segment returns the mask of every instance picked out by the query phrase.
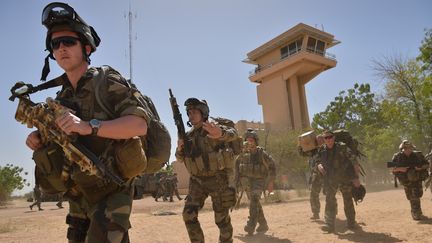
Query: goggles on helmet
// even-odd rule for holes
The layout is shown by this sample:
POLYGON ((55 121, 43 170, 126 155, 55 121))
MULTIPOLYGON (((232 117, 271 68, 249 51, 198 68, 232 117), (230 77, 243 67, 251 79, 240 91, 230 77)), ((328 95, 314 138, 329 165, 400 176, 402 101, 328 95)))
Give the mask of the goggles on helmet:
POLYGON ((73 21, 83 23, 81 24, 87 25, 84 20, 82 20, 72 7, 64 3, 58 2, 54 2, 49 4, 43 9, 42 16, 42 24, 49 29, 53 24, 57 24, 60 23, 73 21))

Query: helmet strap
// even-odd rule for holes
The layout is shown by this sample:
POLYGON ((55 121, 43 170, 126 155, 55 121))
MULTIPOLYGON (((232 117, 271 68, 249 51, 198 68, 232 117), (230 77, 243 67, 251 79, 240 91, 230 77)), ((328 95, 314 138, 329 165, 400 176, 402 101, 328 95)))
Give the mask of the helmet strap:
POLYGON ((52 52, 51 52, 46 56, 44 64, 42 71, 41 77, 41 81, 46 81, 46 79, 50 71, 49 60, 49 58, 55 59, 54 58, 52 54, 52 52))
POLYGON ((87 63, 90 65, 91 61, 90 57, 91 53, 89 54, 87 54, 85 46, 85 44, 82 44, 82 48, 83 56, 87 63))

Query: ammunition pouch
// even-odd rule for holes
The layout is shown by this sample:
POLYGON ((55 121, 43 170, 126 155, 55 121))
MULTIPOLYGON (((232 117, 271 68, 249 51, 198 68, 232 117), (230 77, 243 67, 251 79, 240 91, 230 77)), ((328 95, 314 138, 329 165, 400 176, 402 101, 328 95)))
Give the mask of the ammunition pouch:
POLYGON ((239 171, 240 175, 244 177, 255 178, 259 178, 261 179, 266 177, 267 175, 267 171, 266 167, 262 164, 242 163, 240 163, 239 167, 239 171))
POLYGON ((215 211, 220 211, 231 208, 235 206, 237 200, 237 196, 236 191, 234 188, 228 187, 224 190, 211 193, 210 194, 210 195, 212 199, 213 207, 215 211))
POLYGON ((63 166, 65 165, 65 159, 64 154, 62 148, 58 145, 54 143, 34 151, 33 155, 33 159, 36 165, 35 172, 35 178, 37 183, 41 188, 44 193, 51 194, 55 194, 67 191, 68 187, 66 182, 62 177, 63 166))
POLYGON ((72 215, 67 215, 66 220, 66 224, 70 225, 67 232, 67 239, 71 241, 80 241, 78 242, 84 241, 87 235, 87 231, 89 227, 90 221, 89 219, 85 219, 74 217, 70 216, 72 215))
POLYGON ((414 169, 416 168, 411 168, 406 172, 408 181, 412 182, 421 181, 419 180, 424 180, 428 177, 427 172, 426 170, 425 170, 418 171, 414 169), (424 175, 425 173, 423 172, 426 172, 426 176, 424 175))
POLYGON ((134 137, 127 140, 120 141, 115 143, 114 147, 116 159, 116 166, 120 174, 123 178, 128 179, 135 177, 142 174, 147 167, 147 158, 145 152, 142 147, 142 142, 140 137, 134 137))
POLYGON ((93 204, 98 202, 113 192, 119 189, 119 186, 114 182, 107 179, 104 180, 94 175, 91 176, 84 172, 80 171, 74 171, 71 177, 73 181, 77 184, 79 192, 81 192, 86 200, 93 204))
POLYGON ((190 174, 196 176, 212 176, 216 174, 216 172, 226 169, 233 169, 235 162, 234 154, 231 148, 223 149, 216 152, 212 152, 208 153, 208 168, 205 167, 204 161, 202 156, 198 156, 194 158, 189 157, 185 157, 185 161, 184 162, 187 169, 190 174))

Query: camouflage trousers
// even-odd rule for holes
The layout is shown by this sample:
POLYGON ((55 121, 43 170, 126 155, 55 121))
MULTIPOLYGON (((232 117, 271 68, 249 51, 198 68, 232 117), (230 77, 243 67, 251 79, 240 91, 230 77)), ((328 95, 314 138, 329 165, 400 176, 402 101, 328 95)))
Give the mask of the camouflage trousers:
POLYGON ((355 210, 352 197, 352 183, 350 182, 339 183, 335 181, 330 181, 324 184, 326 194, 325 217, 325 223, 331 227, 334 227, 335 223, 335 219, 337 214, 337 205, 336 194, 338 189, 340 189, 343 198, 345 215, 347 219, 347 224, 350 225, 355 223, 355 210))
POLYGON ((133 197, 133 187, 128 186, 120 191, 114 192, 106 197, 105 199, 91 206, 84 197, 78 197, 76 198, 68 197, 70 207, 66 222, 69 226, 67 235, 70 243, 87 242, 128 243, 129 239, 128 231, 131 227, 129 219, 131 212, 133 197))
POLYGON ((235 205, 236 199, 235 190, 228 187, 228 178, 225 174, 220 176, 202 177, 191 176, 189 183, 189 191, 186 200, 183 212, 183 218, 191 243, 201 243, 205 242, 204 235, 198 220, 198 211, 203 208, 206 199, 210 195, 212 202, 212 206, 214 213, 214 220, 220 231, 219 242, 232 242, 233 228, 231 224, 231 219, 229 213, 229 209, 235 205))
POLYGON ((247 225, 253 232, 258 222, 260 225, 267 225, 267 221, 266 221, 260 200, 262 194, 265 188, 265 179, 249 178, 242 178, 241 181, 242 185, 247 185, 244 187, 248 197, 250 201, 249 208, 249 217, 247 225))
POLYGON ((314 215, 319 215, 320 211, 320 202, 319 197, 323 184, 323 177, 320 172, 312 171, 310 189, 310 202, 311 210, 314 215))
POLYGON ((411 208, 411 212, 413 216, 418 215, 422 215, 421 203, 420 199, 423 195, 423 190, 422 181, 420 180, 418 181, 413 182, 405 181, 401 181, 402 185, 403 184, 406 197, 409 200, 411 208))

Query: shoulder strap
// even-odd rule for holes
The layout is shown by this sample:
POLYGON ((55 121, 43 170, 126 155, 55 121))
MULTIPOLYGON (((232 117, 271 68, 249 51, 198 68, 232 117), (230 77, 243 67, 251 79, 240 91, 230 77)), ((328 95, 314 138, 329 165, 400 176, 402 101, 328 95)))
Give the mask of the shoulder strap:
POLYGON ((112 119, 116 116, 115 115, 105 104, 102 100, 100 94, 100 88, 103 82, 104 83, 106 79, 106 73, 109 67, 107 66, 101 66, 96 77, 95 78, 96 87, 95 88, 95 97, 96 101, 103 111, 112 119))

